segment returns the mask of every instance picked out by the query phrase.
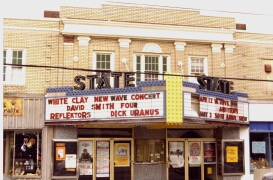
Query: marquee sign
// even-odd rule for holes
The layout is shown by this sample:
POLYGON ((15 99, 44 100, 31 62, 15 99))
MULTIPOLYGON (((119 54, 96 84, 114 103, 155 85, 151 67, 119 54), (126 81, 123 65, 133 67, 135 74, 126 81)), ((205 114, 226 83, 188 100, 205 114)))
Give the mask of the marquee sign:
POLYGON ((221 120, 228 121, 247 122, 248 122, 248 103, 221 98, 209 96, 199 95, 198 98, 198 103, 196 98, 193 99, 191 96, 191 93, 184 93, 184 112, 185 116, 189 116, 196 117, 196 116, 202 119, 221 120))
POLYGON ((100 95, 85 96, 65 97, 45 97, 45 121, 76 121, 84 120, 82 121, 91 120, 106 120, 141 118, 147 118, 151 117, 156 118, 165 118, 165 91, 157 91, 155 92, 127 93, 122 94, 100 95))
POLYGON ((200 95, 199 99, 200 101, 200 108, 199 117, 205 117, 213 119, 225 120, 230 121, 236 121, 247 122, 248 120, 248 103, 241 102, 220 98, 204 96, 200 95))

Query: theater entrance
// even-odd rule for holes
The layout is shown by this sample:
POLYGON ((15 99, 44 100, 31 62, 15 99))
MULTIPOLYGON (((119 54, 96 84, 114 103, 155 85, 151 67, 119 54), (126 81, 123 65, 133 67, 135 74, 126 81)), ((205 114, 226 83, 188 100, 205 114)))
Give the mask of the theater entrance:
POLYGON ((132 163, 131 165, 132 159, 132 139, 128 138, 96 138, 92 139, 88 138, 79 138, 79 152, 82 152, 82 157, 84 155, 84 151, 90 152, 90 161, 80 157, 79 162, 79 180, 130 180, 132 177, 132 163))
POLYGON ((168 168, 168 179, 171 180, 217 180, 216 157, 216 142, 214 138, 171 138, 167 140, 168 159, 169 163, 168 168))

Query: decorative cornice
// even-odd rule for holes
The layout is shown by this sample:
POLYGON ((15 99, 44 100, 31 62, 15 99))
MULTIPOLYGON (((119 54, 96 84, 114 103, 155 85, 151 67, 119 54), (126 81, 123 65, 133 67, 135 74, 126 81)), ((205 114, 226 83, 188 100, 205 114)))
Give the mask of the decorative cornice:
POLYGON ((223 47, 222 44, 211 44, 212 50, 212 52, 216 52, 217 53, 221 52, 221 48, 223 47))
POLYGON ((130 39, 118 39, 120 47, 121 48, 129 48, 129 45, 131 41, 130 39))
POLYGON ((235 44, 233 38, 233 34, 235 30, 228 29, 212 28, 196 27, 182 26, 168 25, 156 24, 140 23, 118 22, 107 21, 89 20, 65 19, 61 19, 64 25, 64 29, 60 31, 64 35, 76 35, 81 36, 100 37, 104 36, 117 38, 121 38, 128 39, 126 38, 156 39, 167 40, 181 42, 194 42, 217 43, 224 43, 235 44))
POLYGON ((184 51, 184 49, 186 45, 186 43, 184 42, 174 42, 175 47, 175 51, 176 50, 184 51))

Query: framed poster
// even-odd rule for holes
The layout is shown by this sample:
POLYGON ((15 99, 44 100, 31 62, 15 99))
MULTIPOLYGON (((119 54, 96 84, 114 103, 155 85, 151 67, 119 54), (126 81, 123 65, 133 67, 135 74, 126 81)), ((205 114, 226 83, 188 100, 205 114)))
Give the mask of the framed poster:
POLYGON ((96 144, 97 163, 96 166, 96 177, 109 177, 110 169, 110 142, 108 141, 97 141, 96 144))
POLYGON ((118 166, 129 167, 129 156, 130 152, 129 154, 130 147, 129 143, 115 143, 115 151, 114 149, 115 153, 115 166, 118 166))
POLYGON ((93 173, 93 141, 91 140, 80 140, 78 143, 78 150, 79 166, 79 174, 82 175, 92 175, 93 173))
POLYGON ((188 142, 189 148, 189 166, 192 167, 197 167, 201 166, 201 142, 197 141, 190 141, 192 142, 188 142))
POLYGON ((242 140, 238 140, 230 139, 228 140, 222 140, 222 175, 241 175, 245 174, 244 159, 244 141, 242 140))
POLYGON ((184 142, 172 141, 174 142, 169 142, 169 150, 170 164, 172 167, 173 168, 179 168, 184 167, 184 142))
POLYGON ((66 151, 65 147, 61 147, 57 146, 56 149, 56 160, 65 160, 66 154, 66 152, 65 149, 66 151))
POLYGON ((78 143, 78 152, 79 162, 81 162, 92 163, 93 161, 93 141, 81 140, 78 143))
POLYGON ((214 142, 205 142, 203 143, 204 147, 204 163, 215 163, 216 161, 216 143, 214 142))

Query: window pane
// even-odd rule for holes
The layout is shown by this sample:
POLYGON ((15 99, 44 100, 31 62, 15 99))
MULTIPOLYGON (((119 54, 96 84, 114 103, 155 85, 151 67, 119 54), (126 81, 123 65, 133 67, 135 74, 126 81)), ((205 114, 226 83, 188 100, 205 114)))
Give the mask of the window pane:
POLYGON ((6 63, 6 50, 4 50, 3 53, 3 63, 6 63))
POLYGON ((157 66, 159 65, 158 62, 158 57, 152 56, 145 56, 145 72, 151 72, 156 74, 145 74, 145 80, 158 80, 158 75, 157 75, 159 67, 157 66))
POLYGON ((12 69, 12 73, 11 78, 12 81, 17 81, 17 82, 21 80, 22 76, 22 68, 20 67, 14 67, 13 65, 12 69))
POLYGON ((6 79, 6 66, 4 66, 3 69, 3 81, 7 80, 6 79))
POLYGON ((164 162, 165 158, 164 143, 165 143, 164 140, 136 140, 136 161, 139 162, 164 162), (153 155, 153 156, 150 155, 154 154, 153 155))
POLYGON ((166 72, 167 70, 167 57, 163 57, 163 72, 166 72))
POLYGON ((204 58, 191 58, 191 73, 198 74, 200 74, 204 72, 204 58))
POLYGON ((13 64, 22 64, 22 51, 13 51, 12 65, 13 64))
MULTIPOLYGON (((13 174, 18 176, 19 175, 23 176, 29 174, 27 173, 34 174, 35 174, 38 167, 41 169, 41 146, 40 148, 42 138, 40 133, 33 132, 31 133, 16 132, 15 136, 14 137, 14 132, 11 133, 10 134, 10 138, 14 139, 15 137, 15 141, 10 141, 11 145, 10 152, 11 152, 10 161, 10 169, 14 169, 13 174), (15 156, 14 158, 13 156, 13 151, 15 156), (13 157, 15 161, 13 163, 13 157), (15 142, 15 144, 12 143, 15 142)), ((40 175, 40 171, 39 174, 37 175, 40 175)), ((25 179, 24 176, 23 179, 25 179)))

